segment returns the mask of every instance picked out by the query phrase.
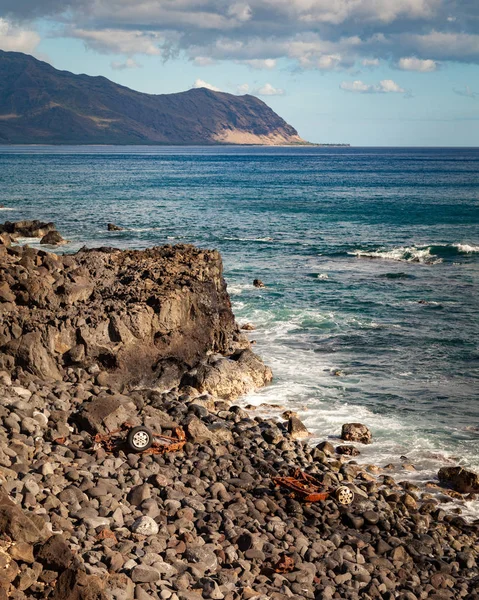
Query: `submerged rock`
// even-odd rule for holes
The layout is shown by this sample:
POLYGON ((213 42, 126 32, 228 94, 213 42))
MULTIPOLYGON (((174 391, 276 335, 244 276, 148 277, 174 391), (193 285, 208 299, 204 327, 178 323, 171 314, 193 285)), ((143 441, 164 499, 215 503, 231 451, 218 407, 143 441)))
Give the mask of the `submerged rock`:
POLYGON ((254 279, 253 282, 253 286, 257 288, 264 288, 266 287, 262 280, 258 279, 254 279))

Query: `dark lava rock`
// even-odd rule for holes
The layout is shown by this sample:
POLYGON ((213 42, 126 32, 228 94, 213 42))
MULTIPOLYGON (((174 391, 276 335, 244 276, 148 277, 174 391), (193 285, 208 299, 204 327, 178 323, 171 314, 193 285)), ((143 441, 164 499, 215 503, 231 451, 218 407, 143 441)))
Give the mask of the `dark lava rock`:
POLYGON ((61 245, 67 243, 65 239, 63 238, 59 232, 55 230, 56 231, 51 231, 41 238, 40 243, 40 244, 51 245, 61 245))
POLYGON ((79 570, 67 569, 59 577, 52 596, 52 600, 109 600, 104 591, 104 586, 102 581, 99 577, 88 575, 84 572, 79 570))
POLYGON ((471 471, 469 471, 458 466, 459 467, 444 467, 439 470, 438 475, 440 481, 450 486, 459 493, 472 493, 479 492, 479 475, 471 471))
POLYGON ((42 564, 46 568, 55 571, 61 572, 68 568, 73 558, 73 555, 68 544, 62 535, 54 535, 45 542, 40 548, 36 555, 36 560, 42 564))
POLYGON ((372 436, 371 432, 368 427, 362 424, 358 423, 350 423, 342 425, 341 439, 346 441, 357 442, 365 444, 370 444, 372 441, 372 436))
POLYGON ((288 421, 287 426, 288 431, 290 435, 293 439, 302 439, 310 436, 310 433, 306 427, 299 418, 295 417, 296 416, 291 416, 288 421))
POLYGON ((352 456, 356 456, 360 455, 360 451, 355 447, 351 445, 341 445, 336 448, 336 451, 338 454, 352 456))

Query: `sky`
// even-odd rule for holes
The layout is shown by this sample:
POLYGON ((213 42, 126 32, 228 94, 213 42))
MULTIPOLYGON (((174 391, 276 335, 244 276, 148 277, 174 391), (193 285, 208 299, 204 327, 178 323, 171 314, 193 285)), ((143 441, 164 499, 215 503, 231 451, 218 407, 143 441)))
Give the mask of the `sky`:
POLYGON ((479 0, 0 0, 0 50, 27 52, 61 70, 103 76, 133 89, 154 94, 177 92, 196 87, 207 87, 235 94, 256 94, 294 127, 305 140, 318 143, 349 143, 356 146, 479 146, 479 0))

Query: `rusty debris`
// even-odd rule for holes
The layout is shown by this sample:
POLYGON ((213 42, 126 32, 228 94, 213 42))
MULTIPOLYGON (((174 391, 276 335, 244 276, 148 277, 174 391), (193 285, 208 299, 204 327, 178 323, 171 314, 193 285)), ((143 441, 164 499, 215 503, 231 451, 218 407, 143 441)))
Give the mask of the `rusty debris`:
POLYGON ((295 564, 293 558, 282 553, 279 558, 278 562, 273 566, 274 573, 283 574, 288 573, 294 570, 295 564))
POLYGON ((97 540, 105 540, 109 539, 115 541, 113 542, 117 543, 117 539, 115 533, 108 529, 104 529, 100 531, 96 537, 97 540))
POLYGON ((288 477, 273 477, 272 479, 275 485, 283 488, 290 489, 292 497, 297 497, 302 500, 310 503, 322 501, 333 495, 340 504, 345 505, 350 505, 354 498, 354 495, 350 489, 345 486, 341 486, 335 489, 325 487, 314 477, 304 472, 299 469, 295 469, 293 475, 288 477))
POLYGON ((153 432, 146 427, 140 426, 135 426, 128 422, 124 422, 121 427, 106 434, 102 434, 98 433, 94 438, 95 445, 104 447, 107 452, 113 452, 120 449, 126 445, 131 450, 138 453, 151 454, 160 454, 178 451, 182 449, 186 442, 186 437, 184 431, 180 428, 176 428, 174 437, 167 436, 153 432))

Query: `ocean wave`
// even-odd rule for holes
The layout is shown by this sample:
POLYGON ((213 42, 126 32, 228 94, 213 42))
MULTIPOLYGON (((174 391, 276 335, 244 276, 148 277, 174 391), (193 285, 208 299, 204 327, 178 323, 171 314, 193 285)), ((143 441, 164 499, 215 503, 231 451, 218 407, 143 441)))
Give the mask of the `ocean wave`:
POLYGON ((381 259, 428 264, 438 264, 451 257, 479 253, 479 245, 464 243, 452 243, 450 244, 432 244, 424 246, 403 246, 391 249, 383 248, 375 250, 369 250, 357 249, 347 252, 347 254, 361 258, 381 259))
POLYGON ((0 211, 11 211, 15 210, 14 208, 10 207, 0 206, 0 211))
POLYGON ((431 247, 418 248, 414 246, 409 247, 400 247, 388 250, 386 249, 372 251, 356 250, 347 253, 350 255, 361 258, 382 259, 406 262, 411 262, 427 264, 435 264, 440 263, 444 260, 438 256, 431 253, 431 247))
POLYGON ((461 254, 466 254, 479 253, 479 245, 470 244, 466 243, 460 243, 456 244, 451 244, 440 246, 432 246, 432 250, 437 250, 438 253, 444 252, 444 253, 452 255, 461 254))
POLYGON ((271 237, 263 237, 253 238, 233 237, 223 237, 222 239, 225 241, 230 241, 251 242, 259 242, 266 243, 274 241, 275 240, 271 237))

